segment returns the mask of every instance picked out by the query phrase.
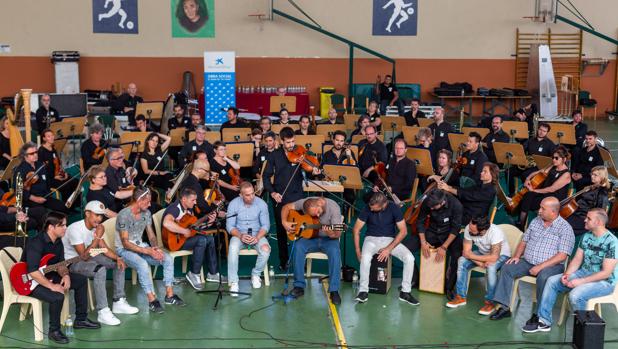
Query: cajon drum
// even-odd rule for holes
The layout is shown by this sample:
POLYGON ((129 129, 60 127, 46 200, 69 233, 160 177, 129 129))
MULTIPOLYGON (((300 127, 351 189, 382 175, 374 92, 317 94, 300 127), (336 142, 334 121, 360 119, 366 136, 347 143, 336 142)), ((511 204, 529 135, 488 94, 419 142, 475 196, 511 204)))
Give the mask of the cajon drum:
POLYGON ((444 294, 444 289, 446 273, 446 257, 439 263, 434 260, 437 253, 437 249, 431 249, 429 258, 425 258, 421 251, 420 256, 420 265, 419 286, 419 290, 422 291, 440 294, 444 294))
POLYGON ((375 254, 372 259, 371 263, 369 279, 369 293, 383 294, 387 294, 391 286, 392 257, 389 256, 388 260, 383 262, 379 262, 377 258, 379 254, 375 254))

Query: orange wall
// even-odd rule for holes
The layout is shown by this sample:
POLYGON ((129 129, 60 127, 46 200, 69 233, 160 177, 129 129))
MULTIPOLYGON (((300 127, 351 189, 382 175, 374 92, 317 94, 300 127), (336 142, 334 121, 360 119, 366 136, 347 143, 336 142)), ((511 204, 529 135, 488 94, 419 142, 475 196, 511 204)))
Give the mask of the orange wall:
MULTIPOLYGON (((85 89, 109 89, 113 83, 118 82, 125 86, 132 81, 137 83, 140 94, 147 100, 163 100, 169 92, 180 90, 183 71, 189 70, 194 73, 198 90, 203 81, 203 58, 83 57, 80 61, 80 88, 85 89)), ((319 105, 317 89, 321 86, 335 87, 339 92, 347 95, 348 59, 237 58, 237 84, 242 85, 303 85, 308 87, 313 105, 319 105)), ((452 82, 469 81, 475 89, 480 86, 489 87, 508 87, 514 84, 514 60, 510 59, 397 59, 397 78, 398 82, 420 83, 425 101, 430 99, 429 92, 442 81, 452 82)), ((51 91, 55 90, 53 65, 47 57, 0 57, 0 96, 12 95, 21 88, 32 88, 36 91, 51 91)), ((598 109, 600 114, 613 108, 613 95, 616 64, 614 59, 602 77, 583 77, 582 88, 590 91, 599 104, 598 109)), ((374 82, 377 74, 383 75, 391 72, 390 64, 374 59, 355 59, 355 82, 374 82)), ((474 115, 479 115, 481 110, 477 107, 474 115)), ((596 72, 596 67, 591 67, 589 72, 596 72)))

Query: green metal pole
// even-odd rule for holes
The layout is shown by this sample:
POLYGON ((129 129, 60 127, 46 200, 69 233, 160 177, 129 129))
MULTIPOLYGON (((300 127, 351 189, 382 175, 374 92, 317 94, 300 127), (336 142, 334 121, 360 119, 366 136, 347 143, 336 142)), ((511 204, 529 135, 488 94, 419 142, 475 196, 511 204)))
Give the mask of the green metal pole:
POLYGON ((554 18, 582 30, 600 38, 609 42, 613 43, 614 45, 618 45, 618 40, 614 39, 592 29, 588 27, 582 25, 578 23, 566 18, 559 15, 558 15, 554 18))
POLYGON ((349 69, 348 90, 348 99, 347 112, 350 112, 351 108, 351 104, 353 94, 354 76, 354 47, 353 45, 349 45, 349 69))

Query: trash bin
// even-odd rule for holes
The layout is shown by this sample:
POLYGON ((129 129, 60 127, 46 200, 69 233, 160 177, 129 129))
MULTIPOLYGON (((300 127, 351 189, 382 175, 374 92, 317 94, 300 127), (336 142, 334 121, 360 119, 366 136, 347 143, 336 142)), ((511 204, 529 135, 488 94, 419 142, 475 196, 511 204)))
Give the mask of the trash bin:
POLYGON ((328 117, 328 112, 331 106, 331 97, 335 92, 335 88, 333 87, 322 87, 319 89, 320 95, 320 114, 323 119, 328 117))

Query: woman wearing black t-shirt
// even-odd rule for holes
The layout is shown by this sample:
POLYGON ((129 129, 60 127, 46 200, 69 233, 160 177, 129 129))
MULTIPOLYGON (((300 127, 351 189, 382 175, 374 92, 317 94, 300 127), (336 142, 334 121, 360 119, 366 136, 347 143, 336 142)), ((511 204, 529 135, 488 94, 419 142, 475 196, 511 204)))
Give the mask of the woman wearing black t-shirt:
POLYGON ((65 172, 61 161, 59 155, 54 146, 55 138, 54 132, 49 129, 46 129, 41 132, 41 137, 42 145, 37 149, 39 161, 45 162, 46 166, 44 170, 49 180, 50 187, 58 190, 61 194, 63 199, 67 200, 72 193, 74 192, 77 185, 77 180, 71 180, 66 172, 65 172))
POLYGON ((11 156, 9 134, 8 123, 9 121, 7 117, 3 117, 0 121, 0 169, 5 169, 8 164, 12 158, 11 156))
POLYGON ((225 143, 218 141, 213 144, 215 155, 210 161, 211 171, 219 174, 218 183, 221 191, 224 196, 226 201, 230 201, 238 196, 239 188, 239 175, 240 165, 235 161, 227 157, 225 143))
POLYGON ((113 193, 106 187, 107 183, 107 179, 104 166, 92 166, 88 177, 90 184, 90 186, 86 197, 88 202, 95 200, 99 201, 104 204, 106 208, 105 213, 105 217, 110 218, 115 217, 121 208, 113 193))
POLYGON ((141 170, 145 178, 151 175, 149 182, 153 184, 153 186, 165 190, 171 187, 172 174, 167 171, 163 170, 163 165, 161 162, 155 170, 155 167, 162 158, 163 154, 168 147, 171 141, 171 137, 159 133, 150 133, 146 138, 144 151, 141 156, 140 163, 141 170), (159 145, 159 140, 163 140, 163 144, 159 145))

